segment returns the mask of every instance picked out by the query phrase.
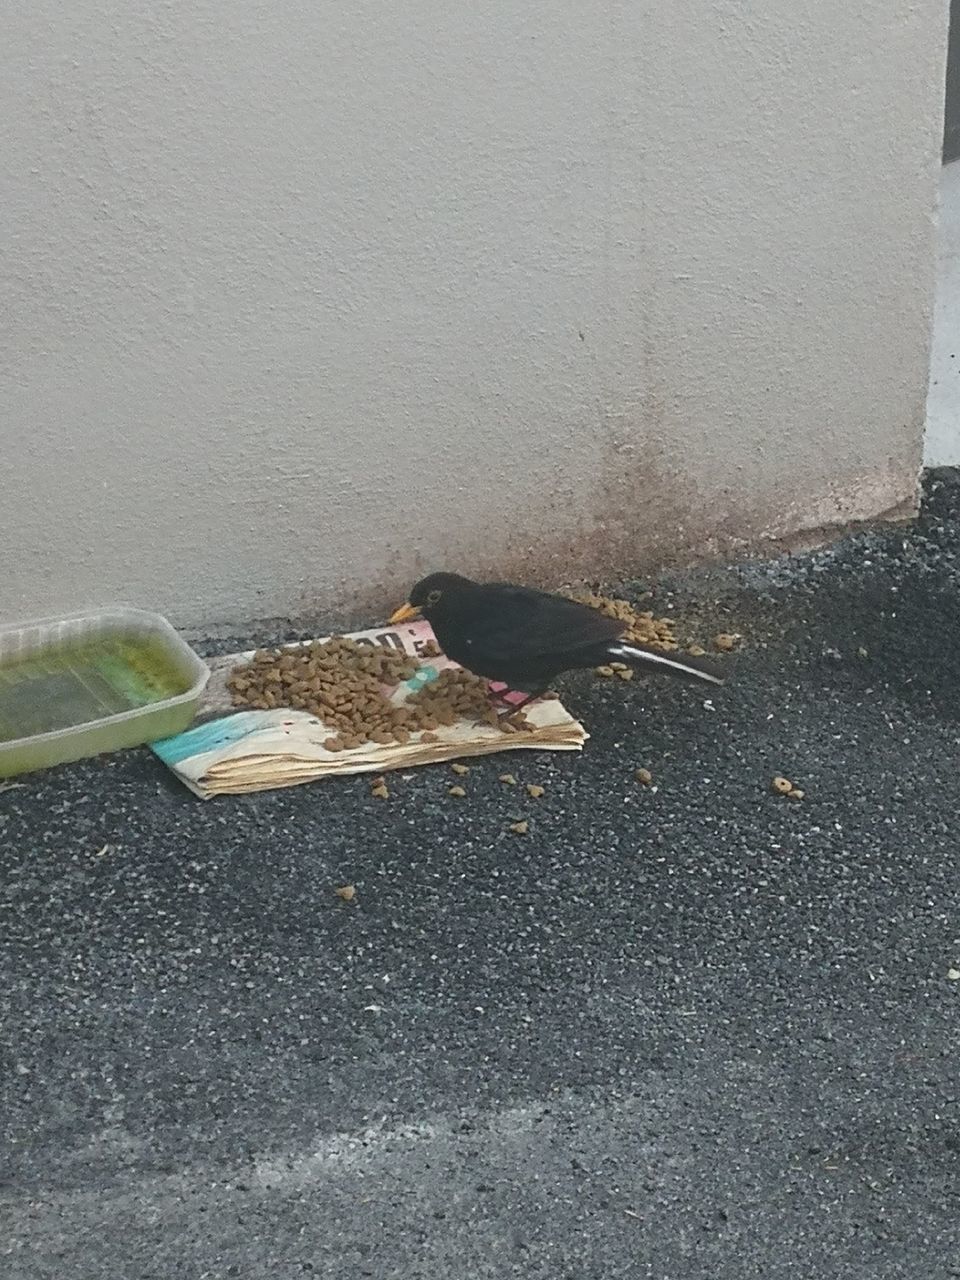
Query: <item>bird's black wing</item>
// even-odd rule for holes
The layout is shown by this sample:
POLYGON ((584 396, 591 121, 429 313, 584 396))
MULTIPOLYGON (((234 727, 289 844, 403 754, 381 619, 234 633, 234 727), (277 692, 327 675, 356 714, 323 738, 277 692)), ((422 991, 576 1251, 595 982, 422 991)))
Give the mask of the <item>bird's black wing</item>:
POLYGON ((499 662, 510 663, 575 653, 618 638, 625 629, 625 624, 583 604, 533 589, 506 584, 485 584, 473 599, 469 630, 472 651, 499 662))

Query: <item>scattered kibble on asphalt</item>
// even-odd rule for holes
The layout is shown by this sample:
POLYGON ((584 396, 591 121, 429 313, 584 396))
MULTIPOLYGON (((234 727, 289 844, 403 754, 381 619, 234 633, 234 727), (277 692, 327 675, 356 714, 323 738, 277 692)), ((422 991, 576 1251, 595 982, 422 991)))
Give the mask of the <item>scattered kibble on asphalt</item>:
POLYGON ((453 785, 448 788, 448 794, 453 797, 460 798, 465 797, 467 793, 463 787, 458 785, 453 785))
POLYGON ((539 798, 543 796, 545 792, 545 787, 535 784, 526 784, 526 790, 532 798, 539 798))
POLYGON ((455 762, 450 765, 452 771, 459 776, 465 776, 469 771, 469 767, 461 763, 455 762))
POLYGON ((356 890, 355 886, 351 884, 347 884, 336 888, 335 891, 338 897, 347 902, 353 901, 356 895, 356 890))
POLYGON ((638 768, 635 772, 635 777, 638 782, 646 786, 650 786, 653 781, 652 773, 647 768, 638 768))
POLYGON ((529 824, 526 820, 522 820, 510 824, 509 828, 511 832, 520 835, 524 835, 528 833, 529 824))
MULTIPOLYGON (((623 640, 628 643, 634 643, 662 651, 673 651, 681 648, 675 633, 675 619, 654 616, 652 611, 639 609, 627 600, 602 595, 595 591, 587 593, 575 593, 572 597, 608 616, 617 619, 624 624, 623 640)), ((594 668, 595 675, 602 678, 617 677, 626 681, 633 679, 636 670, 631 666, 614 662, 594 668)), ((724 633, 715 639, 718 648, 729 650, 739 646, 742 637, 735 633, 724 633)), ((692 644, 687 651, 693 656, 704 656, 705 651, 700 645, 692 644)))
POLYGON ((779 775, 774 777, 771 784, 774 791, 780 794, 789 795, 791 791, 795 790, 794 785, 791 781, 784 777, 779 775))
POLYGON ((651 611, 641 611, 628 601, 591 592, 574 594, 574 598, 609 617, 616 618, 625 625, 622 639, 628 643, 636 643, 660 650, 674 650, 679 647, 674 634, 674 620, 667 618, 656 618, 651 611))
POLYGON ((505 773, 500 775, 498 780, 507 785, 513 786, 517 785, 517 779, 512 773, 505 773))

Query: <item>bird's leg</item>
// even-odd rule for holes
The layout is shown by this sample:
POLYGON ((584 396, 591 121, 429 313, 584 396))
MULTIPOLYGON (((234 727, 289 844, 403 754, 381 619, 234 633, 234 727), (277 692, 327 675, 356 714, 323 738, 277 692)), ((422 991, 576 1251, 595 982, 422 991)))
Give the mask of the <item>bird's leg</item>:
POLYGON ((505 711, 498 716, 499 721, 508 721, 516 714, 524 709, 528 704, 537 699, 547 692, 548 686, 544 686, 532 692, 528 692, 524 698, 519 702, 507 707, 505 711))

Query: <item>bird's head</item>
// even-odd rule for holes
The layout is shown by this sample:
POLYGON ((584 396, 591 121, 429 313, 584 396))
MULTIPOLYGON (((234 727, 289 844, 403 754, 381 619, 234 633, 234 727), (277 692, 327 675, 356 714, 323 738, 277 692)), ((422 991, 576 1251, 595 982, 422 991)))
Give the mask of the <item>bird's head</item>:
POLYGON ((394 611, 389 620, 390 626, 410 621, 421 615, 429 620, 432 613, 442 608, 452 597, 475 585, 472 581, 457 574, 442 572, 438 572, 429 575, 416 583, 409 593, 407 602, 394 611))

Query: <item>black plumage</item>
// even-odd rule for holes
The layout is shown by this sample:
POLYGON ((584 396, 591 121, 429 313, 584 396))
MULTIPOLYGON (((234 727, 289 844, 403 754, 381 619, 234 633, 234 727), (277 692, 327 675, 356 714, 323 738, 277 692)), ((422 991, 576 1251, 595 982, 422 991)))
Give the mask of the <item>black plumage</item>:
POLYGON ((537 697, 564 671, 622 662, 647 673, 657 672, 718 685, 723 680, 711 662, 621 641, 626 624, 578 602, 535 589, 504 583, 482 584, 452 573, 434 573, 415 584, 406 603, 390 619, 393 624, 421 614, 429 621, 442 651, 453 661, 476 674, 537 697))

